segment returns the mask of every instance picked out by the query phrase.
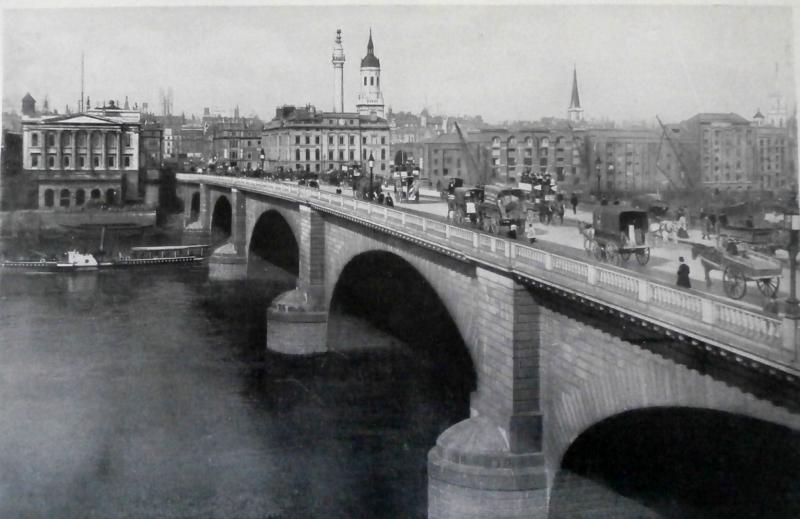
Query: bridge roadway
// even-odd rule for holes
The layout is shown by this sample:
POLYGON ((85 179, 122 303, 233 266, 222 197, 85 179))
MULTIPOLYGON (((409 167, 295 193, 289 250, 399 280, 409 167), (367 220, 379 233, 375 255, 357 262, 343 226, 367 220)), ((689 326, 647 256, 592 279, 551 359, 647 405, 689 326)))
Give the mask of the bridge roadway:
POLYGON ((267 195, 295 202, 299 201, 323 213, 328 213, 398 236, 448 255, 505 272, 520 282, 566 294, 578 304, 602 306, 626 318, 665 330, 694 344, 700 344, 719 355, 731 355, 737 362, 763 366, 772 372, 781 372, 792 381, 800 376, 795 321, 765 314, 750 305, 704 293, 674 288, 670 282, 655 280, 646 274, 595 262, 586 258, 584 254, 562 246, 532 247, 516 241, 449 224, 438 217, 427 217, 401 203, 392 208, 317 189, 257 179, 178 174, 179 182, 200 183, 267 195))

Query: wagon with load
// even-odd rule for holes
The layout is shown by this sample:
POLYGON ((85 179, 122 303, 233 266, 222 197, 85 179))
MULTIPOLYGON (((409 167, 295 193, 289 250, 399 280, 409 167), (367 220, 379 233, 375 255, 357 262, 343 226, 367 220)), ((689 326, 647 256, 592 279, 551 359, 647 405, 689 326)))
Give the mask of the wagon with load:
POLYGON ((646 244, 645 235, 648 230, 648 212, 630 207, 613 205, 611 206, 601 206, 595 209, 591 227, 587 227, 582 230, 584 237, 584 247, 587 253, 601 261, 606 261, 616 265, 620 265, 634 255, 640 265, 646 265, 650 257, 650 247, 646 244))

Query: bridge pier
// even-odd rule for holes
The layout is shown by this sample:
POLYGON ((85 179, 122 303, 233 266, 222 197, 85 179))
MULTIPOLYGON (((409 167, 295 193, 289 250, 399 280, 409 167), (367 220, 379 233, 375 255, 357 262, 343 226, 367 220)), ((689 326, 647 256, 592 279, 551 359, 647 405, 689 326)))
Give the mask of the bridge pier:
POLYGON ((270 350, 285 354, 296 355, 305 355, 327 352, 327 333, 328 311, 326 305, 324 271, 325 273, 325 224, 321 215, 306 205, 299 205, 300 220, 299 263, 297 286, 295 290, 284 293, 274 300, 267 312, 267 334, 266 347, 270 350))
POLYGON ((479 288, 477 324, 479 346, 478 387, 471 399, 471 417, 453 426, 440 435, 428 458, 428 519, 455 519, 546 518, 548 513, 548 492, 542 444, 542 417, 540 409, 539 346, 539 307, 525 288, 509 278, 479 267, 476 272, 479 288))
POLYGON ((208 188, 208 184, 199 184, 200 192, 200 210, 197 215, 197 220, 191 222, 192 212, 192 197, 190 196, 188 202, 184 201, 183 208, 183 231, 202 233, 200 232, 209 232, 211 229, 211 198, 211 193, 208 188))
MULTIPOLYGON (((246 279, 247 273, 246 201, 245 195, 233 187, 231 193, 232 208, 231 231, 231 236, 227 242, 215 250, 209 258, 209 279, 221 281, 246 279)), ((201 216, 203 212, 203 195, 201 191, 201 216)))

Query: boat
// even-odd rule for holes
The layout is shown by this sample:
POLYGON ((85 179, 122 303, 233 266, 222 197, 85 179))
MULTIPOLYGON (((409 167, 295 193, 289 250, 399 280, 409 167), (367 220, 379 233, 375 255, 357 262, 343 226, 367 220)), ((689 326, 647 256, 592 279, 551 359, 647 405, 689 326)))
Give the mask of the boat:
POLYGON ((209 246, 205 244, 190 245, 137 247, 132 247, 127 255, 119 254, 117 258, 106 260, 89 253, 83 253, 76 250, 70 250, 66 252, 61 260, 48 260, 43 258, 36 260, 0 261, 0 269, 8 269, 28 271, 74 271, 158 265, 191 264, 201 262, 205 259, 209 246))

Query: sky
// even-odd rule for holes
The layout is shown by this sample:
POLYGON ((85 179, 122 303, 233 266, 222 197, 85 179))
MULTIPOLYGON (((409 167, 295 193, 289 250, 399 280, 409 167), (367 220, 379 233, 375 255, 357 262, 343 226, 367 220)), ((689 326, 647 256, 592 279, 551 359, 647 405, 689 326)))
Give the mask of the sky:
POLYGON ((579 5, 575 4, 469 5, 260 5, 252 3, 237 7, 187 5, 96 8, 54 8, 52 3, 33 8, 5 8, 2 13, 2 96, 5 109, 20 109, 21 98, 29 91, 40 107, 46 95, 52 106, 62 112, 67 104, 74 110, 80 97, 81 53, 85 53, 85 90, 94 104, 107 99, 138 101, 159 108, 159 91, 172 87, 175 113, 201 114, 204 107, 230 111, 238 104, 242 115, 256 114, 270 120, 278 105, 310 103, 325 111, 333 108, 333 72, 331 54, 337 27, 342 29, 346 62, 344 68, 345 110, 354 110, 359 87, 359 69, 371 27, 376 55, 380 60, 384 101, 392 109, 462 115, 481 115, 489 123, 565 116, 570 99, 573 65, 577 70, 581 102, 586 118, 599 119, 680 121, 700 112, 735 112, 749 119, 759 107, 764 112, 776 87, 794 106, 795 78, 793 55, 795 13, 788 6, 766 7, 750 5, 579 5))

